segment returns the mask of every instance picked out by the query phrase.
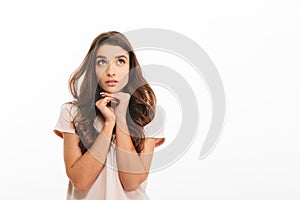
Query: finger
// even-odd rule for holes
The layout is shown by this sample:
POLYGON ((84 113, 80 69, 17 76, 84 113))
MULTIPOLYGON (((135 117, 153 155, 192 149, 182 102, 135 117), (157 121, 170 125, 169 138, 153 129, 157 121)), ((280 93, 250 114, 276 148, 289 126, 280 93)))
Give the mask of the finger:
POLYGON ((112 107, 108 107, 108 109, 112 112, 114 112, 114 108, 112 107))
POLYGON ((113 99, 115 98, 110 97, 106 97, 104 98, 103 99, 103 104, 106 105, 110 102, 115 100, 113 99))
POLYGON ((114 97, 114 94, 105 92, 101 92, 100 95, 103 97, 107 96, 110 97, 114 97))
POLYGON ((114 99, 114 100, 111 101, 114 103, 119 103, 120 101, 118 96, 115 92, 114 94, 102 92, 100 93, 102 97, 110 97, 114 99))
POLYGON ((97 103, 103 106, 107 106, 108 103, 112 100, 114 99, 110 97, 105 97, 97 101, 97 103))

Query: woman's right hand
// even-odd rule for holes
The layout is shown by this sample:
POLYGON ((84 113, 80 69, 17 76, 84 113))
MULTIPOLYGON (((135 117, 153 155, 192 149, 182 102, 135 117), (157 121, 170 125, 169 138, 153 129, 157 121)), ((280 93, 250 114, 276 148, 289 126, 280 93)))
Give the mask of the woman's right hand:
POLYGON ((112 100, 114 100, 114 98, 110 97, 106 97, 99 99, 95 104, 100 111, 103 116, 105 120, 105 122, 107 122, 115 124, 116 120, 116 115, 115 117, 114 109, 110 106, 108 106, 108 103, 112 100))

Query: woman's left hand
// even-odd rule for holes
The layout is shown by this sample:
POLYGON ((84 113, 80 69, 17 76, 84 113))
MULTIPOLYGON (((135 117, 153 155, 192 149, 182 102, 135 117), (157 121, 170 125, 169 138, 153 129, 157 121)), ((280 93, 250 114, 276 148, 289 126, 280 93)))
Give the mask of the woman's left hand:
POLYGON ((111 97, 117 100, 115 101, 117 102, 112 102, 112 106, 114 107, 114 111, 117 118, 126 118, 126 114, 130 98, 130 94, 129 93, 121 92, 113 93, 113 94, 105 92, 102 96, 105 97, 111 97))

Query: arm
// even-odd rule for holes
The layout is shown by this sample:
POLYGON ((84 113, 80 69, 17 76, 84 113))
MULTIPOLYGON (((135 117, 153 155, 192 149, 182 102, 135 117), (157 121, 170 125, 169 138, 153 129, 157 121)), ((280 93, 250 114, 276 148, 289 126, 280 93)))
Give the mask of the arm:
POLYGON ((119 178, 125 191, 131 191, 137 189, 139 186, 148 176, 154 150, 156 139, 152 138, 145 139, 144 148, 142 152, 138 155, 135 149, 130 136, 129 133, 126 121, 124 120, 117 120, 116 135, 116 143, 117 149, 116 154, 118 170, 119 178))
POLYGON ((111 107, 106 106, 111 99, 112 98, 106 97, 97 101, 96 105, 102 114, 105 120, 103 128, 101 132, 97 137, 92 146, 82 155, 81 151, 78 145, 80 139, 78 135, 65 133, 63 134, 64 140, 64 157, 66 169, 66 173, 70 180, 77 189, 83 192, 87 191, 96 179, 99 174, 103 168, 107 155, 110 145, 112 134, 113 129, 115 125, 115 116, 111 107))
POLYGON ((116 155, 118 171, 119 178, 122 185, 125 191, 131 191, 137 189, 142 182, 147 178, 149 171, 155 146, 156 139, 145 139, 143 151, 138 155, 135 149, 130 136, 129 131, 126 120, 126 113, 130 97, 130 94, 121 92, 112 94, 106 93, 103 96, 117 99, 119 103, 116 105, 114 110, 116 118, 116 155))
POLYGON ((91 148, 82 155, 81 151, 78 145, 80 139, 78 135, 73 134, 63 133, 64 141, 64 158, 67 176, 68 176, 70 180, 77 189, 83 192, 87 191, 96 179, 101 172, 103 168, 109 148, 110 144, 110 139, 112 134, 113 126, 112 124, 105 123, 101 133, 99 134, 91 148))

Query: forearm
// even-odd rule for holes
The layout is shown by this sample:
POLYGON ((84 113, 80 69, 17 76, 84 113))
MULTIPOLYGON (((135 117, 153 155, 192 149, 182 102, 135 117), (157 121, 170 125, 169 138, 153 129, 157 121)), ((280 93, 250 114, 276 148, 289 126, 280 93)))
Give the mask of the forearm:
POLYGON ((112 134, 114 126, 114 124, 106 123, 104 123, 103 129, 95 141, 88 151, 89 154, 99 161, 99 163, 103 165, 105 162, 110 145, 111 141, 112 134))
POLYGON ((142 152, 139 156, 135 149, 132 141, 130 136, 126 121, 124 119, 120 120, 117 120, 116 133, 116 154, 118 170, 119 177, 124 189, 127 190, 134 190, 147 178, 151 160, 152 158, 152 154, 142 154, 142 152))
POLYGON ((105 123, 101 132, 96 139, 93 145, 75 162, 69 170, 68 176, 73 183, 75 187, 82 191, 86 191, 93 183, 101 172, 104 166, 106 158, 110 145, 110 141, 112 134, 113 129, 113 125, 105 123))

